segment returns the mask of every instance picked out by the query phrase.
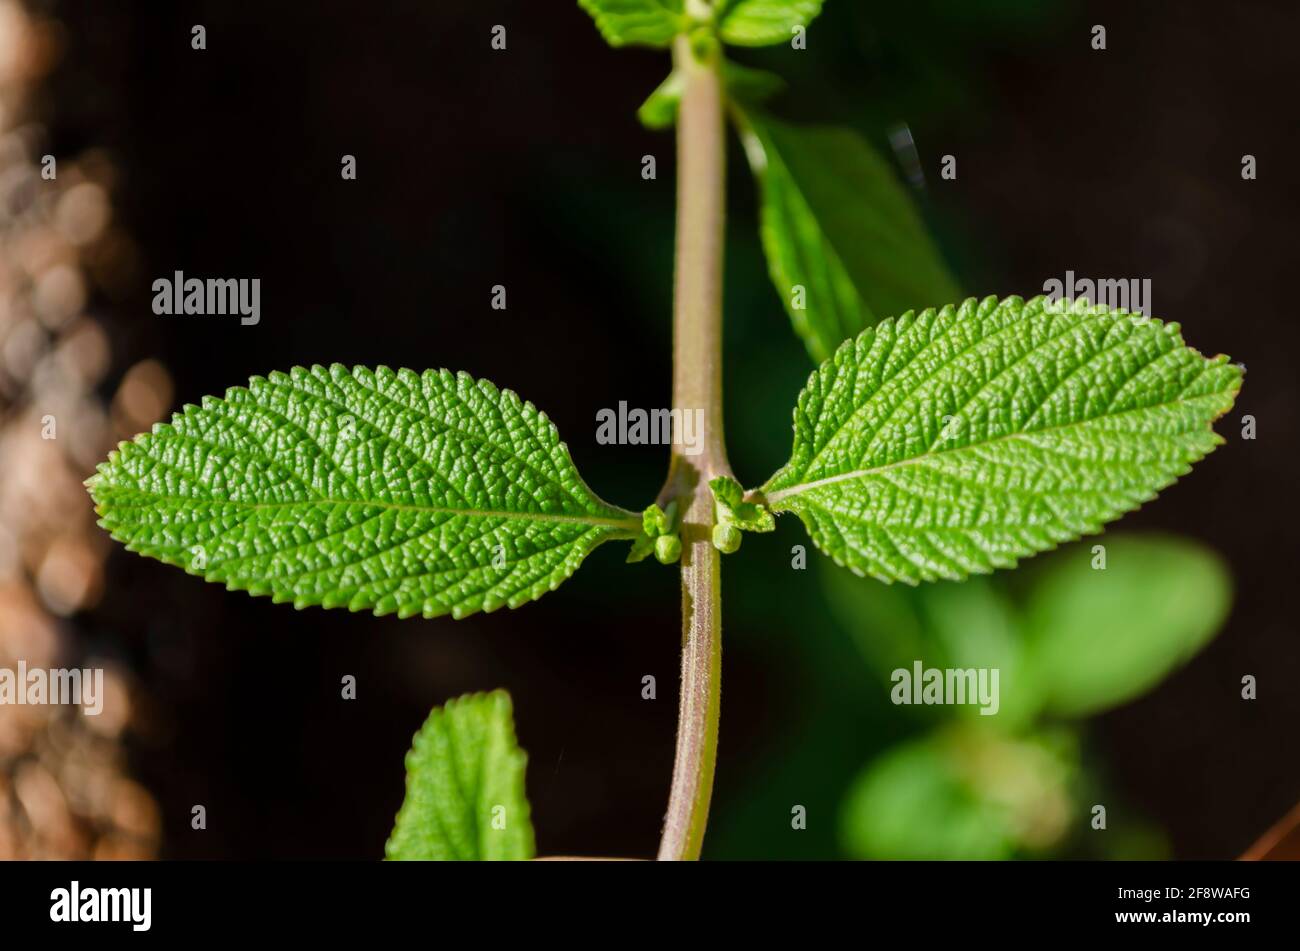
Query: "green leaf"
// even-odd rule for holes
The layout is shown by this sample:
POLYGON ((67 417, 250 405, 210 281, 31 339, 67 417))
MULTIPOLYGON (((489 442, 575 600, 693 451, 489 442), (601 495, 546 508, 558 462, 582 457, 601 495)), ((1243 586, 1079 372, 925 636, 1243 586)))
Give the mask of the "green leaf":
POLYGON ((641 532, 634 541, 626 559, 627 563, 638 563, 653 553, 661 563, 670 564, 679 561, 681 550, 678 522, 678 503, 674 499, 664 510, 657 504, 651 504, 642 512, 641 532))
POLYGON ((1108 534, 1098 541, 1104 548, 1105 568, 1090 546, 1080 546, 1052 560, 1032 590, 1025 617, 1031 661, 1045 693, 1047 710, 1060 716, 1089 716, 1140 696, 1196 654, 1216 634, 1227 615, 1232 595, 1231 577, 1221 559, 1210 550, 1183 538, 1113 536, 1108 534))
POLYGON ((940 305, 958 299, 958 291, 927 231, 913 200, 888 163, 854 132, 840 128, 791 126, 751 109, 737 118, 749 161, 759 183, 761 236, 774 285, 814 363, 827 359, 842 342, 889 315, 896 315, 920 304, 940 305))
POLYGON ((1229 409, 1241 384, 1241 370, 1222 355, 1209 360, 1184 345, 1177 325, 1085 304, 1054 306, 1041 296, 1027 303, 1014 297, 999 302, 994 297, 886 320, 845 344, 811 376, 795 407, 793 457, 759 492, 774 512, 793 511, 801 517, 815 543, 839 564, 887 582, 953 579, 1015 565, 1017 560, 1100 529, 1103 524, 1149 500, 1222 442, 1210 424, 1229 409))
MULTIPOLYGON (((760 104, 785 89, 785 81, 773 73, 724 60, 722 67, 724 87, 729 98, 744 106, 760 104)), ((683 74, 675 69, 650 95, 638 109, 638 120, 647 128, 658 131, 672 127, 675 123, 684 84, 683 74)))
POLYGON ((669 502, 666 509, 662 508, 655 502, 650 505, 642 512, 642 531, 649 536, 654 537, 675 533, 678 526, 678 503, 675 499, 669 502))
POLYGON ((1048 851, 1063 839, 1076 807, 1069 794, 1078 772, 1078 746, 1067 733, 1035 734, 1023 739, 1005 738, 974 726, 934 733, 892 748, 870 763, 853 785, 841 809, 841 841, 852 858, 888 860, 1001 860, 1026 852, 1048 851))
POLYGON ((431 617, 447 613, 459 617, 534 600, 570 576, 589 552, 606 540, 636 537, 641 518, 598 500, 578 474, 552 423, 529 402, 463 373, 334 367, 271 374, 193 406, 114 452, 88 483, 104 528, 130 549, 236 589, 286 602, 431 617))
POLYGON ((626 563, 630 564, 642 562, 651 554, 655 552, 657 537, 641 534, 633 542, 626 559, 626 563))
POLYGON ((765 70, 749 67, 730 61, 724 61, 722 68, 724 87, 729 98, 736 103, 747 108, 759 105, 788 88, 785 80, 778 75, 765 70))
POLYGON ((857 577, 823 561, 822 582, 828 605, 839 624, 853 638, 881 685, 890 685, 895 670, 911 671, 918 660, 924 668, 954 669, 987 668, 999 671, 997 715, 983 717, 978 704, 910 708, 911 714, 934 717, 984 719, 984 727, 1005 731, 1024 726, 1040 707, 1040 689, 1024 660, 1024 636, 1016 607, 994 579, 976 576, 961 583, 943 582, 919 587, 885 586, 857 577))
POLYGON ((389 860, 529 860, 536 854, 524 779, 527 756, 516 744, 510 696, 501 690, 460 697, 434 709, 416 736, 406 759, 406 794, 384 853, 389 860))
POLYGON ((775 529, 774 517, 766 506, 743 502, 743 489, 735 479, 729 476, 714 477, 709 484, 715 501, 714 507, 716 522, 711 531, 712 544, 721 552, 729 554, 738 551, 742 541, 742 530, 761 532, 769 532, 775 529))
POLYGON ((727 509, 732 509, 742 504, 744 490, 738 481, 732 477, 726 476, 719 476, 710 480, 709 485, 714 496, 716 504, 727 509))
POLYGON ((684 88, 684 75, 675 69, 650 95, 639 108, 637 114, 639 120, 644 127, 657 131, 670 128, 675 124, 681 96, 684 88))
POLYGON ((806 27, 820 12, 824 0, 731 0, 725 7, 718 18, 719 34, 729 44, 743 46, 762 46, 791 41, 794 27, 806 27))
POLYGON ((665 47, 671 44, 674 37, 690 28, 691 19, 684 13, 682 0, 578 0, 580 6, 592 16, 599 31, 610 46, 640 45, 654 47, 665 47))
POLYGON ((739 530, 755 532, 770 532, 775 530, 775 520, 769 509, 764 505, 743 501, 743 490, 739 482, 730 476, 720 476, 711 480, 709 484, 715 498, 715 505, 718 521, 733 525, 739 530))

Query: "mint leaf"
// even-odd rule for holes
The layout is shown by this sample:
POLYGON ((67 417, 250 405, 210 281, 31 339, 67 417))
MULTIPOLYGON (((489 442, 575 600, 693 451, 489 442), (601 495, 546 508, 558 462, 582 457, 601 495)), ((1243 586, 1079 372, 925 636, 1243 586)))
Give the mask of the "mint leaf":
POLYGON ((527 756, 516 744, 510 696, 501 691, 463 696, 433 710, 415 738, 406 759, 406 794, 384 853, 389 860, 528 860, 534 857, 535 845, 524 781, 527 756))
POLYGON ((772 282, 815 363, 827 359, 841 342, 889 315, 897 315, 918 304, 940 304, 959 298, 959 293, 928 234, 915 204, 890 165, 857 134, 844 128, 792 126, 753 110, 738 116, 741 136, 760 189, 760 228, 772 282))
POLYGON ((1241 370, 1222 355, 1209 360, 1184 345, 1177 325, 1080 303, 1056 308, 1040 296, 1027 303, 1014 297, 998 302, 994 297, 886 320, 845 344, 810 377, 795 409, 793 457, 759 492, 774 512, 793 511, 801 517, 815 543, 839 564, 882 580, 912 583, 988 572, 1087 533, 1155 496, 1221 442, 1210 424, 1229 409, 1241 384, 1241 370))
POLYGON ((820 12, 824 0, 732 0, 724 6, 718 18, 719 34, 726 43, 743 46, 762 46, 791 41, 794 27, 807 26, 820 12))
POLYGON ((655 47, 669 46, 676 35, 687 30, 691 22, 683 10, 683 0, 578 0, 579 5, 592 16, 600 33, 611 46, 640 45, 655 47))
POLYGON ((119 446, 88 483, 104 528, 129 549, 239 590, 285 602, 430 617, 518 606, 558 587, 596 546, 610 539, 636 537, 640 518, 599 500, 580 478, 552 423, 529 402, 465 373, 334 367, 271 374, 185 409, 170 422, 119 446))
POLYGON ((1187 539, 1107 535, 1097 541, 1105 548, 1105 568, 1090 546, 1081 545, 1051 560, 1032 589, 1026 612, 1026 627, 1031 663, 1044 692, 1048 711, 1058 716, 1090 716, 1139 696, 1197 653, 1216 633, 1227 616, 1233 587, 1226 567, 1215 553, 1187 539))

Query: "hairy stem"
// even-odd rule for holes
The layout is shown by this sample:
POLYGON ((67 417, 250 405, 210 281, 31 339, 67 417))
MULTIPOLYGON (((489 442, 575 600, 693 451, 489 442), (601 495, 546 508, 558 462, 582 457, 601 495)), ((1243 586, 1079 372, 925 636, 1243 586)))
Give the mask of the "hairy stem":
POLYGON ((660 496, 661 505, 676 498, 681 512, 683 647, 677 747, 669 800, 658 856, 660 860, 696 859, 700 855, 712 789, 719 719, 721 640, 719 553, 710 542, 714 517, 709 478, 730 473, 723 434, 721 362, 722 284, 725 208, 725 130, 719 58, 715 52, 700 60, 685 37, 677 37, 674 58, 685 79, 678 119, 678 172, 675 270, 673 407, 697 417, 701 428, 695 454, 686 454, 684 440, 675 437, 667 482, 660 496))

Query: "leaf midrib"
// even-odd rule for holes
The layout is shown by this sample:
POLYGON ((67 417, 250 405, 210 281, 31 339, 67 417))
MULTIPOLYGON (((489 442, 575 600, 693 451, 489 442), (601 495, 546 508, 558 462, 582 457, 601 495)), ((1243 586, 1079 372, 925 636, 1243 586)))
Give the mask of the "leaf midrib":
MULTIPOLYGON (((1180 397, 1173 400, 1132 408, 1116 413, 1108 413, 1052 427, 1025 432, 1007 433, 989 440, 968 443, 884 464, 794 485, 765 495, 768 505, 776 505, 783 499, 817 489, 824 486, 867 477, 882 472, 909 465, 915 465, 947 454, 990 446, 1009 440, 1041 436, 1095 423, 1101 420, 1119 418, 1127 414, 1191 404, 1194 400, 1206 400, 1224 395, 1224 390, 1218 390, 1185 400, 1180 397)), ((1207 364, 1197 378, 1203 375, 1213 364, 1207 364)), ((1213 432, 1211 420, 1206 422, 1206 428, 1213 432)))
POLYGON ((640 517, 630 512, 624 518, 482 509, 403 504, 376 500, 359 500, 319 498, 281 502, 250 502, 234 499, 207 499, 154 493, 133 487, 109 484, 105 489, 135 493, 153 500, 177 503, 185 505, 212 504, 230 505, 255 510, 321 505, 346 506, 361 506, 399 511, 412 511, 431 514, 450 514, 481 518, 520 519, 533 521, 581 524, 639 530, 641 522, 640 517))

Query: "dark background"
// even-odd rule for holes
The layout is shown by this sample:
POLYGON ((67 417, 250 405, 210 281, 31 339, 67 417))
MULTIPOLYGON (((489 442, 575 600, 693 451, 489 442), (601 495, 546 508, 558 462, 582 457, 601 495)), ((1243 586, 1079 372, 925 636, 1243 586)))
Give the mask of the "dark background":
MULTIPOLYGON (((115 211, 141 252, 124 293, 100 301, 118 370, 153 355, 173 371, 178 406, 276 368, 335 362, 463 369, 518 391, 552 416, 589 483, 607 499, 637 509, 653 498, 666 462, 661 448, 596 446, 593 414, 603 406, 664 406, 668 400, 674 141, 639 127, 633 111, 669 68, 664 53, 609 49, 571 0, 370 3, 112 3, 85 0, 48 5, 65 26, 63 59, 45 89, 54 152, 106 147, 118 165, 115 211), (153 317, 149 282, 178 269, 193 275, 262 278, 262 323, 153 317), (489 308, 491 285, 508 286, 509 310, 489 308), (508 51, 489 49, 492 25, 508 27, 508 51), (358 180, 340 180, 342 154, 357 156, 358 180), (644 154, 658 157, 658 181, 640 179, 644 154), (207 50, 190 49, 191 25, 207 27, 207 50)), ((1152 694, 1093 723, 1092 741, 1119 793, 1166 829, 1179 858, 1235 857, 1300 796, 1298 653, 1295 645, 1296 329, 1291 307, 1296 217, 1294 3, 828 2, 806 50, 736 51, 736 60, 779 70, 792 84, 775 109, 788 119, 850 123, 886 149, 886 129, 906 121, 916 138, 928 185, 918 197, 962 285, 973 294, 1033 294, 1063 275, 1151 278, 1156 315, 1181 322, 1190 344, 1230 353, 1250 370, 1241 400, 1220 427, 1228 444, 1125 526, 1183 532, 1213 545, 1231 562, 1239 593, 1229 624, 1209 648, 1152 694), (1258 701, 1237 699, 1244 673, 1260 678, 1258 701), (939 156, 957 156, 957 181, 938 179, 939 156), (1239 439, 1241 413, 1257 417, 1258 440, 1239 439), (1240 179, 1242 154, 1258 157, 1258 181, 1240 179), (1107 27, 1107 50, 1090 49, 1092 23, 1107 27)), ((459 622, 381 619, 254 600, 116 550, 104 600, 78 622, 84 640, 128 663, 150 698, 131 749, 133 771, 163 805, 165 857, 379 857, 403 790, 402 755, 430 707, 464 691, 504 687, 513 693, 541 854, 653 855, 672 765, 679 635, 675 573, 652 562, 624 568, 622 545, 601 548, 569 583, 534 605, 459 622), (190 830, 191 805, 207 806, 208 830, 190 830), (358 700, 340 700, 342 675, 358 677, 358 700), (658 700, 640 699, 644 674, 658 678, 658 700)), ((724 697, 717 788, 706 856, 834 856, 834 812, 845 781, 900 727, 880 697, 862 695, 853 649, 822 608, 817 572, 788 570, 799 526, 785 523, 727 562, 724 697), (790 802, 808 806, 809 831, 790 831, 790 802), (807 728, 849 710, 837 732, 807 728)), ((767 279, 756 234, 753 183, 733 142, 727 284, 727 415, 732 461, 742 481, 754 485, 785 460, 789 410, 810 366, 767 279)))

